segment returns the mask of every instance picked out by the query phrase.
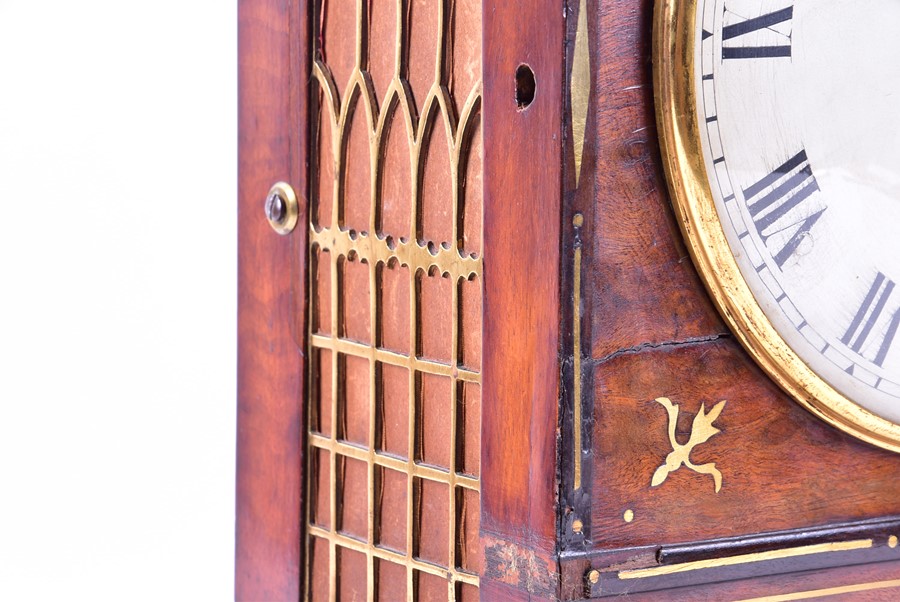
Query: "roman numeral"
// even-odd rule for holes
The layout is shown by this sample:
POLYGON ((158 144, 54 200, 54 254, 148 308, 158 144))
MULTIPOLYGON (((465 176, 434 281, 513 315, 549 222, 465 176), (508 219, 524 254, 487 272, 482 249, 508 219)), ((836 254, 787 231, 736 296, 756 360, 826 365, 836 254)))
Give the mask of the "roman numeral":
MULTIPOLYGON (((885 307, 895 287, 895 283, 879 271, 876 277, 841 341, 853 351, 862 355, 863 346, 867 344, 871 338, 880 336, 881 341, 874 359, 875 365, 882 366, 900 325, 900 311, 895 311, 884 331, 873 334, 873 329, 884 313, 885 307)), ((873 343, 878 338, 873 338, 873 343)))
POLYGON ((809 232, 824 212, 825 208, 816 210, 808 209, 799 213, 792 210, 809 205, 805 202, 819 188, 808 161, 805 150, 802 150, 765 177, 743 190, 749 213, 764 244, 769 248, 769 238, 793 228, 793 233, 785 240, 783 236, 777 237, 777 242, 772 243, 776 248, 770 250, 779 268, 795 253, 803 239, 809 232), (789 212, 794 218, 788 217, 789 212))
POLYGON ((792 20, 793 6, 789 7, 756 17, 740 21, 723 27, 722 32, 722 59, 739 59, 791 57, 790 35, 773 32, 787 38, 788 44, 748 46, 743 45, 731 46, 726 46, 725 41, 740 38, 748 34, 765 29, 770 29, 772 26, 792 20))

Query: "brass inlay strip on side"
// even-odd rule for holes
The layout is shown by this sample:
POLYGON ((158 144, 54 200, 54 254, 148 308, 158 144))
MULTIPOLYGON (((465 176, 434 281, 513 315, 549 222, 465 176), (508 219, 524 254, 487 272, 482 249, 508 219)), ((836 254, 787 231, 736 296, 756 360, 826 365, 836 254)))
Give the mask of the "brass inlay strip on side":
POLYGON ((753 563, 822 553, 847 551, 872 548, 873 544, 873 539, 865 539, 842 542, 835 542, 811 545, 718 558, 640 569, 620 571, 617 575, 619 579, 636 579, 662 576, 698 570, 753 563))
POLYGON ((575 169, 575 186, 578 187, 580 181, 584 142, 585 138, 590 87, 590 68, 586 0, 580 0, 577 21, 572 69, 570 79, 570 91, 575 169))
MULTIPOLYGON (((580 181, 590 88, 590 68, 586 0, 580 0, 578 11, 572 67, 570 78, 570 94, 574 159, 575 165, 575 185, 576 189, 580 181)), ((574 451, 573 474, 573 487, 576 491, 582 488, 582 387, 581 364, 581 271, 582 251, 580 237, 580 229, 583 224, 583 216, 579 213, 574 216, 573 223, 575 230, 573 281, 574 292, 573 299, 573 445, 574 451)))
POLYGON ((896 588, 900 588, 900 580, 888 580, 884 581, 842 586, 777 595, 760 597, 749 599, 745 599, 737 602, 788 602, 796 600, 802 600, 839 595, 881 589, 896 588))
POLYGON ((573 278, 574 279, 573 308, 573 423, 574 473, 573 486, 575 490, 582 489, 582 392, 581 359, 581 274, 582 246, 580 238, 580 229, 583 224, 583 215, 579 213, 572 218, 575 229, 573 278))

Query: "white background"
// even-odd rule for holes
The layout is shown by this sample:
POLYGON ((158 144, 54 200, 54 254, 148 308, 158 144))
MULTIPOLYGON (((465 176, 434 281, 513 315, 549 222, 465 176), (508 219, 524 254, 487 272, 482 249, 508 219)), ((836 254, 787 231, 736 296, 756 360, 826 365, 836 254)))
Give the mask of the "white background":
POLYGON ((236 317, 236 5, 218 0, 0 0, 0 600, 227 600, 233 598, 236 317))

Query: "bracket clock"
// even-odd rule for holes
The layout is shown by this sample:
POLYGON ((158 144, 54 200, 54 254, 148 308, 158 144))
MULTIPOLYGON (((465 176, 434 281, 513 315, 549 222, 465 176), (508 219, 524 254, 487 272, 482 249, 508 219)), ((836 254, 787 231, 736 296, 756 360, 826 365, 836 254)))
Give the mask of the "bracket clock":
POLYGON ((900 48, 890 29, 900 16, 896 2, 876 0, 866 6, 835 0, 582 0, 507 2, 488 0, 244 0, 239 3, 239 340, 236 598, 244 600, 580 600, 622 596, 637 600, 894 600, 900 593, 900 310, 900 238, 900 48))

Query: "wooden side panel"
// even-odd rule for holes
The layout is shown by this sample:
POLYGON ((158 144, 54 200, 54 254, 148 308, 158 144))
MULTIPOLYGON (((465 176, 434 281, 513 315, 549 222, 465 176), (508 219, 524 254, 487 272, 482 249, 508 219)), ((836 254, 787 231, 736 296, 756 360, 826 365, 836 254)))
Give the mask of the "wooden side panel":
POLYGON ((305 289, 302 269, 305 264, 306 232, 302 227, 284 238, 271 230, 262 207, 269 187, 279 179, 288 182, 300 193, 305 190, 306 128, 300 117, 306 114, 306 83, 298 74, 306 61, 301 45, 306 27, 304 2, 297 0, 243 0, 239 5, 239 196, 238 403, 235 596, 239 600, 296 600, 300 598, 302 553, 303 421, 304 362, 302 341, 305 289))
MULTIPOLYGON (((526 3, 494 1, 484 3, 485 252, 484 386, 482 452, 482 539, 485 550, 485 565, 482 580, 485 599, 507 599, 509 585, 520 593, 523 600, 552 599, 556 594, 556 477, 559 369, 559 245, 561 194, 561 140, 564 14, 559 3, 542 1, 526 3), (517 106, 517 70, 522 65, 534 72, 534 99, 524 109, 517 106)), ((520 102, 528 99, 527 72, 520 72, 520 102)))

